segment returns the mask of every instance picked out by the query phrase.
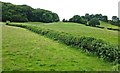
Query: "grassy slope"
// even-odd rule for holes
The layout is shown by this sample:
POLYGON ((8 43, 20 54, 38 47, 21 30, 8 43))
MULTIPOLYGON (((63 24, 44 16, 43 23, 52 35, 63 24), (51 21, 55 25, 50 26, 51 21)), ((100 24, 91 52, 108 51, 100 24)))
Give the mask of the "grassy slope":
POLYGON ((34 33, 24 29, 16 27, 7 26, 3 26, 3 70, 38 70, 36 71, 43 70, 79 70, 110 70, 114 67, 109 63, 107 63, 97 58, 92 56, 88 56, 88 55, 82 52, 77 50, 78 49, 72 48, 54 41, 47 38, 34 33))
POLYGON ((115 26, 108 23, 104 22, 101 21, 100 23, 102 24, 100 26, 107 28, 111 28, 118 29, 118 26, 115 26))
MULTIPOLYGON (((117 45, 118 45, 118 32, 116 31, 104 29, 97 28, 83 25, 76 23, 68 23, 70 22, 66 23, 61 22, 55 23, 46 23, 32 22, 30 22, 26 24, 29 24, 40 25, 40 27, 43 27, 58 31, 61 31, 69 33, 76 35, 85 36, 96 37, 94 38, 102 39, 112 44, 117 45)), ((100 22, 102 23, 101 26, 108 27, 112 27, 117 28, 117 26, 111 25, 106 23, 106 25, 104 22, 100 22), (110 26, 105 26, 108 25, 110 26)))

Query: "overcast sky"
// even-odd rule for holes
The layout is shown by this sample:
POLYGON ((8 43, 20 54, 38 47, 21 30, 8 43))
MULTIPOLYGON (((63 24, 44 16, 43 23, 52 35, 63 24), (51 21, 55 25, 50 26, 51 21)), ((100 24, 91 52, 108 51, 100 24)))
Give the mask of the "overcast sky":
POLYGON ((72 17, 74 15, 79 15, 81 16, 86 14, 84 13, 95 14, 100 13, 104 15, 106 15, 110 18, 108 19, 111 19, 113 15, 118 16, 118 4, 119 0, 0 0, 0 1, 4 2, 8 2, 19 5, 25 4, 30 6, 34 8, 39 8, 49 10, 54 12, 58 14, 60 18, 61 19, 65 18, 68 19, 72 17))

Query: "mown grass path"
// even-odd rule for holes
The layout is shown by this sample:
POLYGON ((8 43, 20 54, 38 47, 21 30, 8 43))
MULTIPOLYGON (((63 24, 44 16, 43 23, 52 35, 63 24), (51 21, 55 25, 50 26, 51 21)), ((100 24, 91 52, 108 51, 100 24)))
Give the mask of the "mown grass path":
POLYGON ((78 71, 102 71, 100 70, 104 71, 113 70, 114 66, 109 63, 99 59, 93 56, 88 55, 83 52, 74 48, 72 48, 63 44, 57 42, 43 36, 37 34, 25 29, 17 27, 8 26, 4 25, 3 28, 3 40, 2 38, 3 44, 2 46, 3 50, 3 70, 24 70, 41 71, 47 71, 54 70, 61 71, 59 70, 66 71, 66 70, 69 71, 73 70, 78 71))

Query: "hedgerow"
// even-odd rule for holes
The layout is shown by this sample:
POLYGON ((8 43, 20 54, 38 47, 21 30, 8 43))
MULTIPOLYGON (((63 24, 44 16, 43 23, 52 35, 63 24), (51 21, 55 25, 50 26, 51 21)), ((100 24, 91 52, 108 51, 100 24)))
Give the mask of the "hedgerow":
POLYGON ((67 45, 71 46, 76 47, 83 50, 84 51, 97 55, 98 57, 108 61, 110 62, 119 63, 120 65, 120 49, 118 49, 118 47, 110 45, 111 44, 107 43, 104 41, 100 39, 98 39, 91 37, 84 37, 76 36, 63 32, 56 31, 52 30, 39 27, 30 25, 16 24, 8 24, 7 22, 7 25, 20 27, 25 28, 39 34, 44 35, 52 39, 57 40, 67 45))
POLYGON ((110 28, 106 28, 109 30, 120 31, 120 29, 110 28))

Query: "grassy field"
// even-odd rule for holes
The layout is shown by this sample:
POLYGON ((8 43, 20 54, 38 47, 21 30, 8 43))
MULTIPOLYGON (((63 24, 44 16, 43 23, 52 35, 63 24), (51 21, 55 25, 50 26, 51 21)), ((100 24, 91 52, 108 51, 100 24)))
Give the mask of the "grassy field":
MULTIPOLYGON (((88 55, 81 51, 74 48, 72 48, 63 44, 57 42, 40 35, 34 33, 25 29, 20 28, 16 27, 6 26, 4 24, 3 29, 3 37, 2 42, 3 40, 3 47, 2 45, 3 51, 3 70, 24 70, 41 71, 46 71, 55 70, 59 71, 60 70, 65 71, 65 70, 69 71, 73 70, 80 71, 98 71, 102 70, 103 71, 114 70, 115 68, 116 67, 111 64, 95 57, 95 56, 88 55)), ((63 26, 63 28, 66 27, 70 27, 72 26, 67 26, 68 24, 64 23, 66 26, 63 26)), ((58 27, 58 24, 56 24, 57 26, 55 27, 58 27)), ((77 25, 74 27, 78 26, 80 25, 77 25)), ((71 24, 69 24, 69 25, 73 25, 71 24)), ((51 26, 53 27, 52 24, 51 26)), ((54 23, 53 25, 55 25, 54 23)), ((44 24, 43 26, 45 26, 44 24)), ((54 27, 53 29, 55 29, 54 27)))
POLYGON ((108 27, 117 28, 119 27, 110 24, 104 23, 106 22, 101 22, 101 26, 105 27, 105 29, 101 29, 99 28, 87 26, 81 24, 75 23, 71 23, 67 22, 65 23, 61 22, 55 23, 45 23, 33 22, 30 22, 26 23, 23 24, 30 24, 46 28, 58 31, 66 32, 70 34, 82 36, 85 36, 94 37, 98 39, 101 39, 111 44, 118 45, 118 31, 108 30, 106 28, 108 27))
POLYGON ((108 23, 104 22, 99 22, 102 24, 100 26, 107 28, 111 28, 118 29, 118 26, 112 25, 108 23))

